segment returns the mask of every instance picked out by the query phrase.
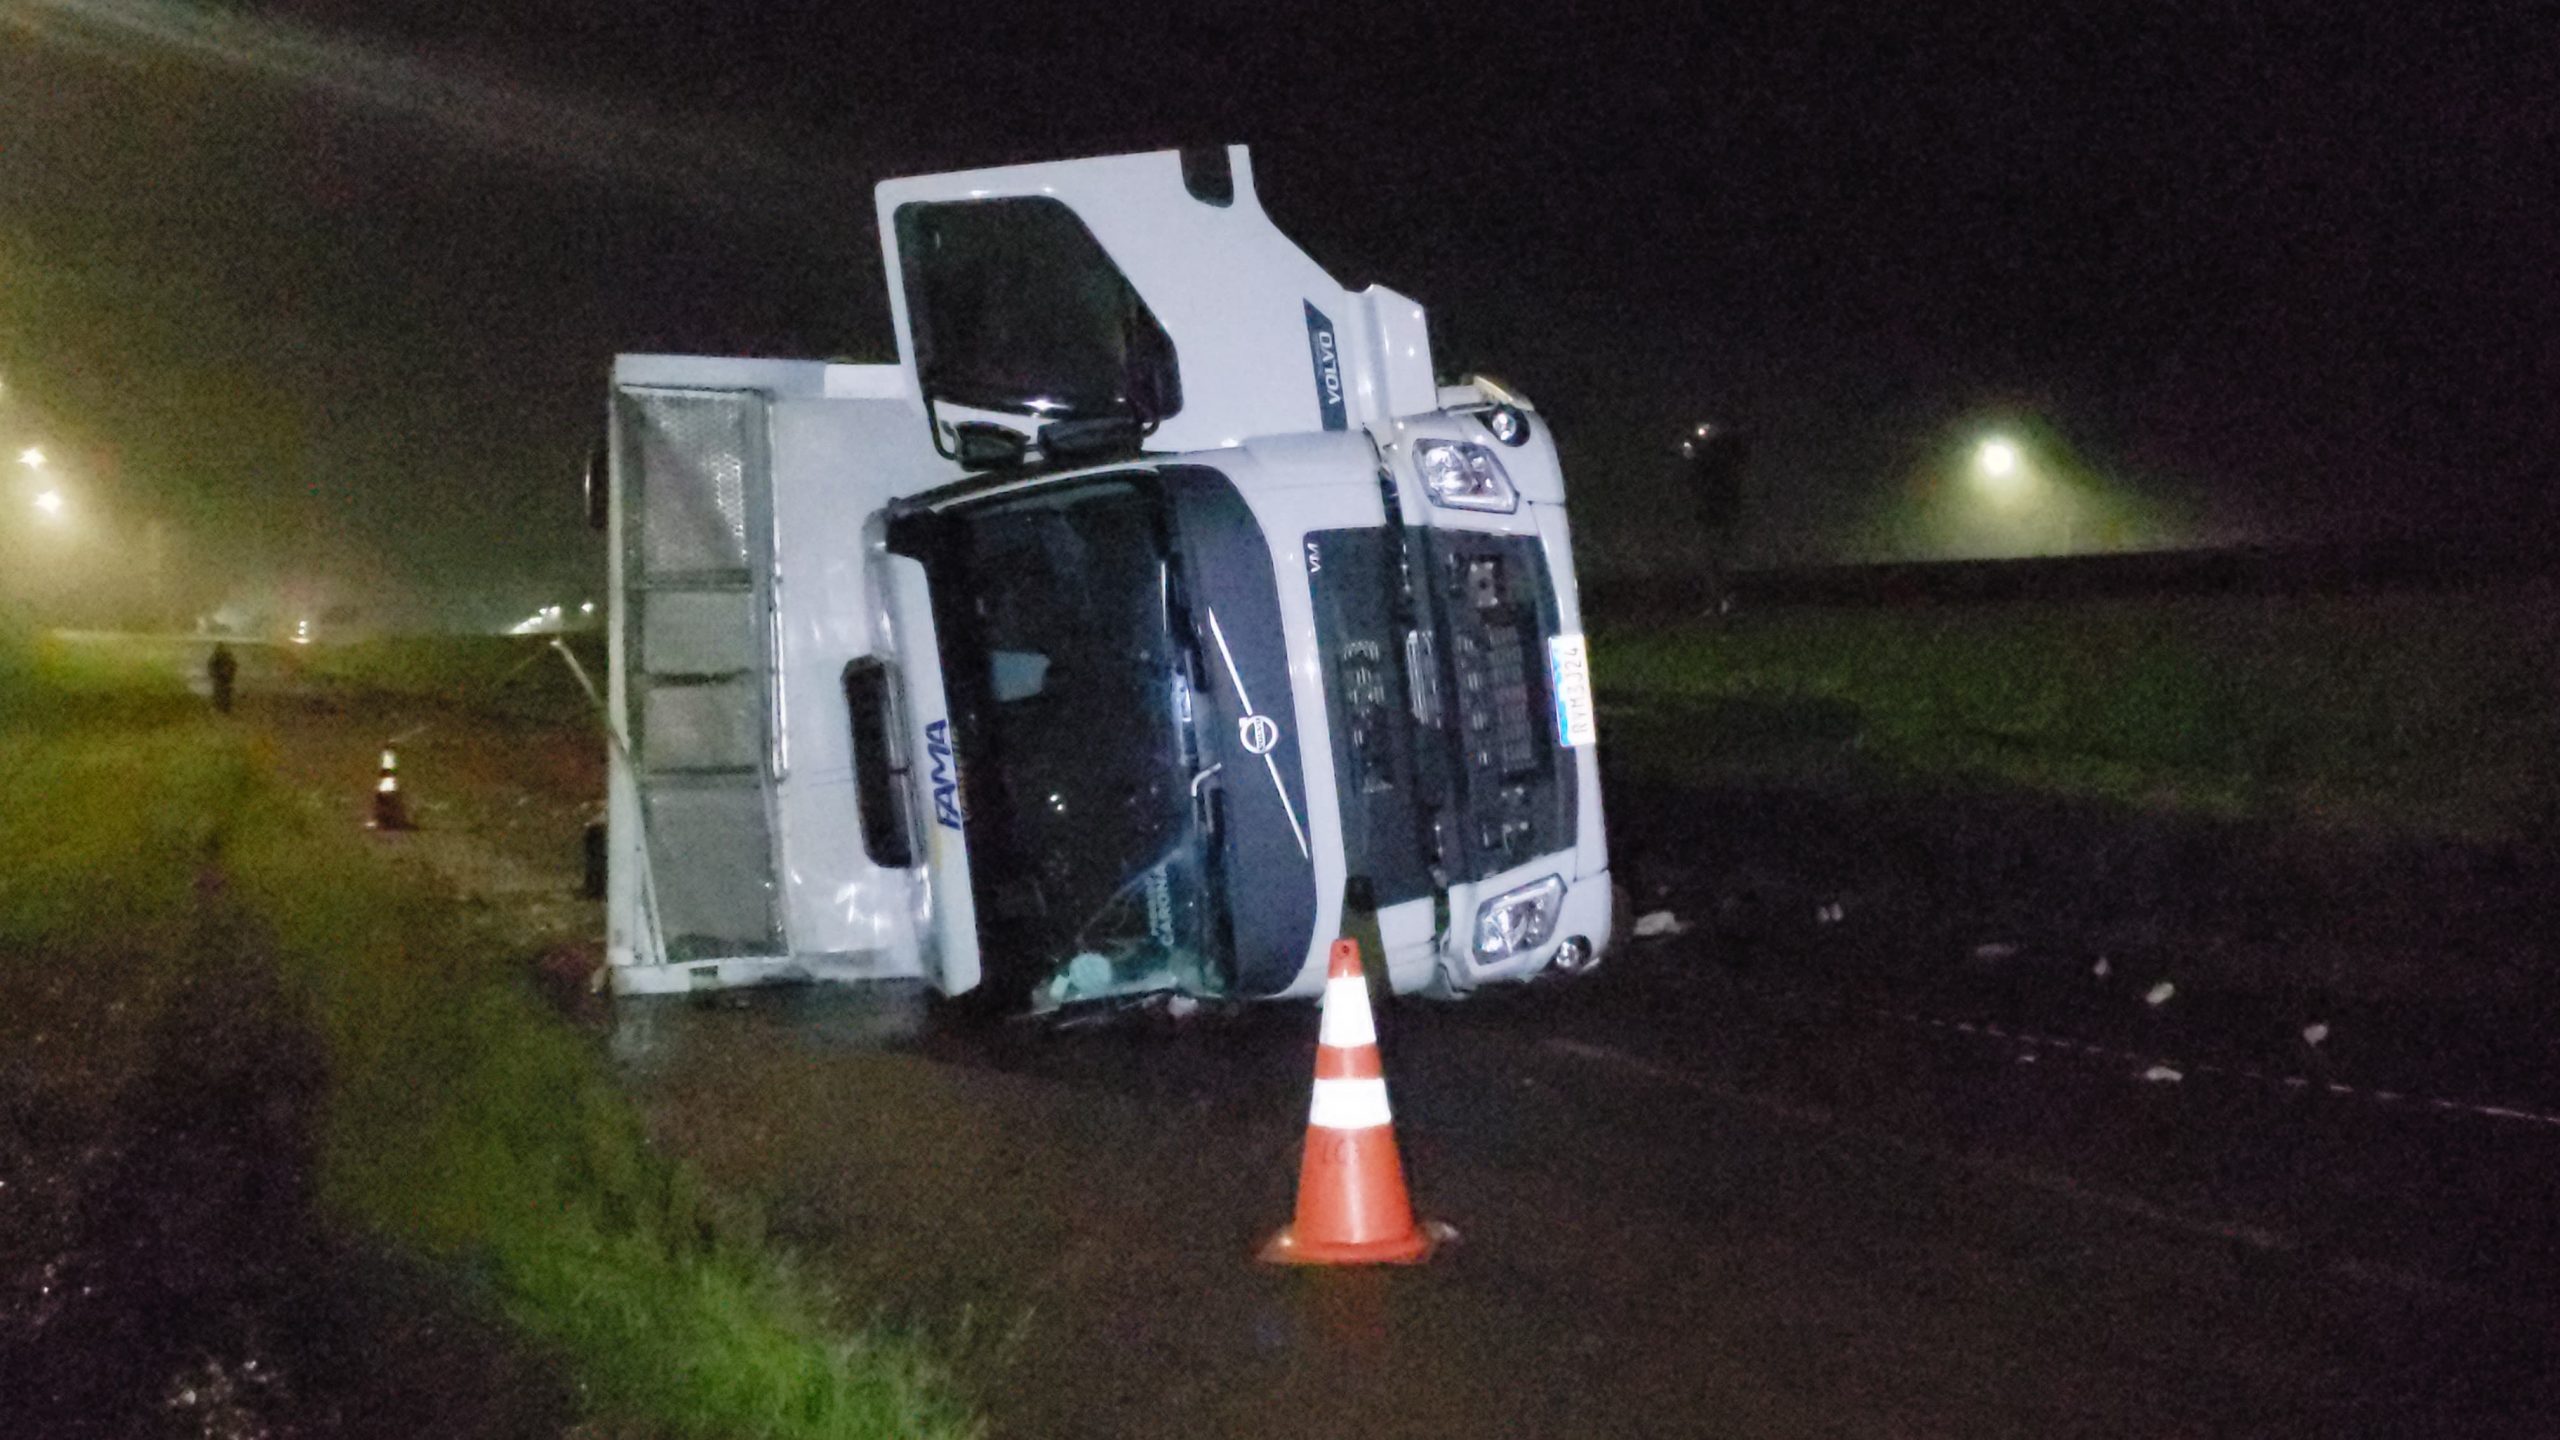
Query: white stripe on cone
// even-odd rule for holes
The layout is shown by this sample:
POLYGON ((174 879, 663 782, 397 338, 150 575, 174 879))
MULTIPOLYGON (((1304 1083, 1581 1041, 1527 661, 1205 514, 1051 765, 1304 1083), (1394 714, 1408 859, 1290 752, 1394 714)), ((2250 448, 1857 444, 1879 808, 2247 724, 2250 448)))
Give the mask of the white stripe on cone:
POLYGON ((1363 1079, 1315 1079, 1309 1122, 1314 1127, 1341 1130, 1358 1130, 1385 1126, 1391 1123, 1391 1114, 1384 1079, 1372 1077, 1363 1079))
POLYGON ((1374 1045, 1377 1037, 1364 979, 1355 976, 1328 979, 1322 1004, 1320 1045, 1346 1049, 1374 1045))

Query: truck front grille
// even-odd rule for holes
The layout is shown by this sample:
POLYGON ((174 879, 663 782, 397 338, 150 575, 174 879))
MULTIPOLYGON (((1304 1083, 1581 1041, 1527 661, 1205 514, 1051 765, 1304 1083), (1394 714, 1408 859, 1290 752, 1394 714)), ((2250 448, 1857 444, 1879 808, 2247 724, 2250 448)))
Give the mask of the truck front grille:
POLYGON ((1544 758, 1535 727, 1539 696, 1533 693, 1521 629, 1516 624, 1495 622, 1472 634, 1460 631, 1455 646, 1460 712, 1471 769, 1507 779, 1534 771, 1544 758))

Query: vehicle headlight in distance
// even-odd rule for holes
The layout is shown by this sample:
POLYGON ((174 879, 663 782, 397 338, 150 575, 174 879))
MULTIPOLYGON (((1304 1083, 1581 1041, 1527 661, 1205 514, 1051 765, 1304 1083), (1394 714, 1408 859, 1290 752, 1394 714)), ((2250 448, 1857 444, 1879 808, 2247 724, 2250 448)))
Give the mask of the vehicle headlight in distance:
POLYGON ((1488 448, 1468 442, 1428 439, 1415 443, 1414 460, 1431 502, 1442 507, 1511 514, 1517 507, 1517 494, 1497 456, 1488 448))
POLYGON ((1475 952, 1480 963, 1501 960, 1539 947, 1553 935, 1565 888, 1562 878, 1553 875, 1508 891, 1484 903, 1478 911, 1475 930, 1475 952))

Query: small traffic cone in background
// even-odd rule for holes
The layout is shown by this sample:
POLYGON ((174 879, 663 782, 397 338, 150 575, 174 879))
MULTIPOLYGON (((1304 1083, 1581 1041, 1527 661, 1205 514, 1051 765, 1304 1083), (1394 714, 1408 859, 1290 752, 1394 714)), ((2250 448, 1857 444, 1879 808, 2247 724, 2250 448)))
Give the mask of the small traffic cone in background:
POLYGON ((1413 1216, 1394 1133, 1373 1018, 1357 942, 1344 938, 1333 943, 1324 998, 1312 1102, 1294 1223, 1277 1233, 1259 1252, 1265 1262, 1310 1264, 1416 1263, 1428 1257, 1444 1227, 1418 1225, 1413 1216))
POLYGON ((396 751, 386 747, 381 753, 379 774, 375 791, 369 828, 381 831, 407 831, 415 828, 408 814, 399 788, 396 751))

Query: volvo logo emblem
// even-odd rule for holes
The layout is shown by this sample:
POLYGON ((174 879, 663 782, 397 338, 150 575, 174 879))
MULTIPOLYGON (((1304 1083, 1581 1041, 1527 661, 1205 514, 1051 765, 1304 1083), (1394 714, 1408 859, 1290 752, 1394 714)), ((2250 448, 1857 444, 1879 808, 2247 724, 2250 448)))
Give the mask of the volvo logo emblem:
POLYGON ((1239 721, 1240 742, 1248 752, 1257 756, 1268 754, 1277 744, 1280 732, 1277 723, 1265 715, 1249 714, 1239 721))

